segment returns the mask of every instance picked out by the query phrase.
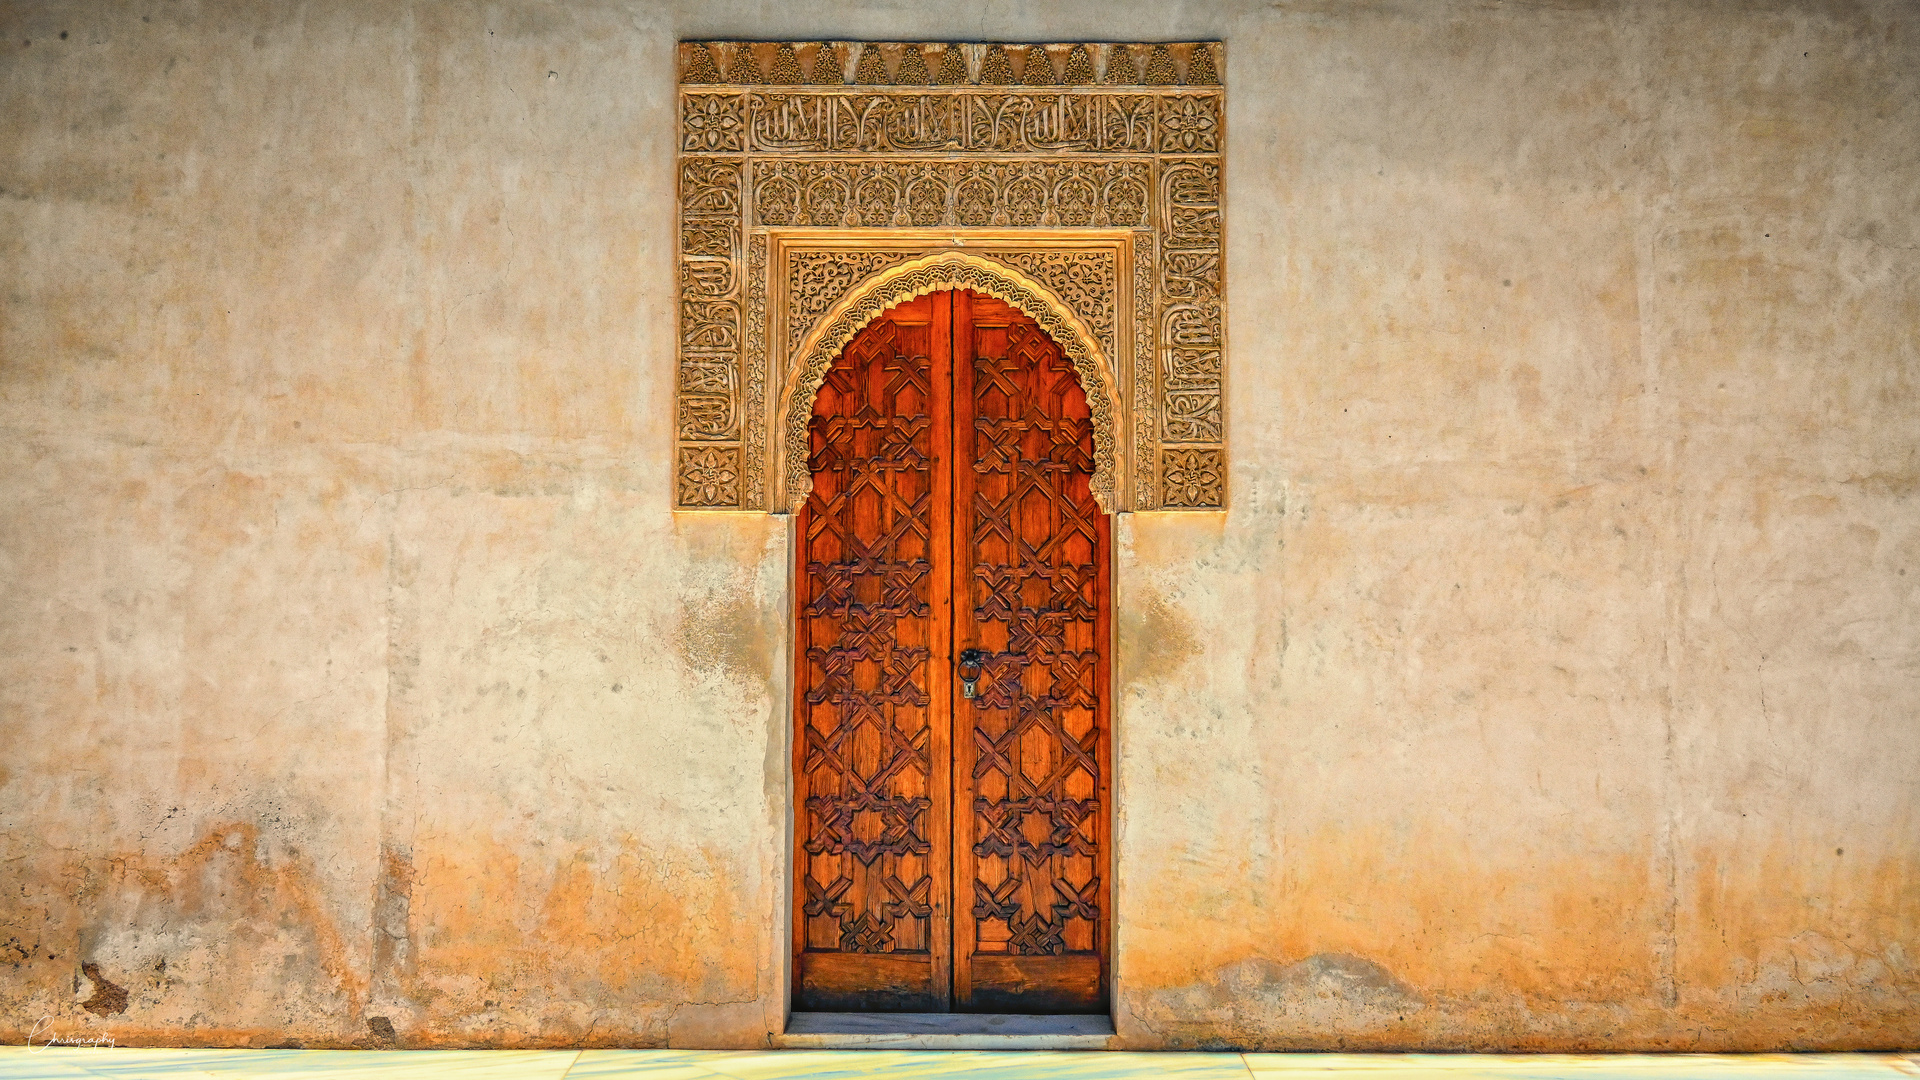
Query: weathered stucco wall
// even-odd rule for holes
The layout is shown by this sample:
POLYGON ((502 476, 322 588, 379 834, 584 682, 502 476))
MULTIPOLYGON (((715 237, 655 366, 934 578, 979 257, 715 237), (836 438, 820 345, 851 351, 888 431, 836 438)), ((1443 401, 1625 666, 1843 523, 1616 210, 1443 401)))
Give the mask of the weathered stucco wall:
POLYGON ((983 3, 225 4, 159 1, 0 8, 0 845, 0 1037, 20 1041, 36 1023, 133 1042, 253 1045, 756 1045, 780 1025, 784 1005, 787 523, 778 517, 670 514, 672 45, 678 37, 1228 41, 1231 511, 1121 522, 1117 1024, 1131 1045, 1762 1048, 1920 1045, 1920 18, 1910 4, 983 3))

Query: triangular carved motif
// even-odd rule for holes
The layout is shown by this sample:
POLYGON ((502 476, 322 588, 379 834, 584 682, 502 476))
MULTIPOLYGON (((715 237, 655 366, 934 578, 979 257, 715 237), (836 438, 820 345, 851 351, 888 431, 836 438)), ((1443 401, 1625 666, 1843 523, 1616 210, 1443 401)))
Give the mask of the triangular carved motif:
POLYGON ((1029 86, 1053 86, 1057 83, 1050 59, 1042 46, 1032 46, 1026 52, 1025 63, 1022 74, 1022 84, 1029 86))
POLYGON ((1194 47, 1188 67, 1187 85, 1216 85, 1219 81, 1211 48, 1203 43, 1194 47))
POLYGON ((1008 55, 1000 45, 993 45, 988 48, 981 70, 980 83, 987 85, 1004 86, 1014 84, 1015 78, 1008 55))
POLYGON ((729 71, 730 82, 741 85, 762 85, 765 79, 751 46, 743 43, 735 45, 733 61, 729 71))
POLYGON ((811 85, 842 85, 845 81, 844 60, 838 47, 831 43, 825 43, 822 47, 814 62, 810 80, 811 85))
POLYGON ((873 43, 868 43, 861 46, 861 53, 856 69, 855 82, 864 85, 887 85, 890 81, 887 74, 883 56, 878 45, 873 43))
POLYGON ((805 82, 805 76, 800 67, 797 56, 791 44, 782 44, 777 52, 768 81, 776 85, 797 85, 805 82))
POLYGON ((907 45, 895 82, 900 85, 927 85, 932 81, 925 60, 924 54, 919 44, 907 45))
POLYGON ((945 49, 934 82, 939 85, 948 86, 967 85, 969 81, 966 58, 961 46, 957 44, 948 44, 945 49))
POLYGON ((1076 44, 1073 48, 1068 57, 1065 69, 1060 82, 1065 85, 1087 85, 1094 82, 1094 72, 1092 62, 1085 45, 1076 44))
POLYGON ((1143 81, 1147 85, 1157 86, 1178 85, 1178 79, 1171 54, 1166 45, 1161 44, 1155 46, 1148 60, 1143 81))
POLYGON ((709 46, 703 43, 694 43, 688 46, 690 58, 686 71, 681 80, 685 84, 716 84, 725 81, 713 59, 709 46))

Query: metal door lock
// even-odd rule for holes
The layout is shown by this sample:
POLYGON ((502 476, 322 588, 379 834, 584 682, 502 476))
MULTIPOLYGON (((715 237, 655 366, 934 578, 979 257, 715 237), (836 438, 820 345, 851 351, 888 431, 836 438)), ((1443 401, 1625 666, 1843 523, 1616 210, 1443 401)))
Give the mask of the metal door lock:
POLYGON ((961 650, 958 659, 957 671, 961 681, 963 699, 973 699, 976 695, 976 685, 983 671, 983 664, 988 655, 985 651, 975 648, 961 650))

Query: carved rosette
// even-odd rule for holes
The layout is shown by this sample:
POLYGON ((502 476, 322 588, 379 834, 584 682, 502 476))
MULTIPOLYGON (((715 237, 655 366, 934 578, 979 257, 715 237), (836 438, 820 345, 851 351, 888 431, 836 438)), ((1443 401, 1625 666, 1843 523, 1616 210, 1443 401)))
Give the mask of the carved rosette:
POLYGON ((807 487, 804 434, 818 372, 844 340, 841 320, 868 321, 901 288, 974 287, 1023 308, 1054 336, 1079 368, 1095 415, 1099 498, 1107 509, 1221 509, 1225 499, 1221 157, 1224 147, 1223 52, 1219 43, 1038 45, 688 42, 680 46, 679 366, 676 386, 677 508, 785 511, 807 487), (779 246, 791 238, 841 235, 899 239, 860 250, 847 241, 812 250, 779 246), (956 238, 970 258, 926 260, 956 238), (1109 249, 1073 237, 1121 238, 1109 249))

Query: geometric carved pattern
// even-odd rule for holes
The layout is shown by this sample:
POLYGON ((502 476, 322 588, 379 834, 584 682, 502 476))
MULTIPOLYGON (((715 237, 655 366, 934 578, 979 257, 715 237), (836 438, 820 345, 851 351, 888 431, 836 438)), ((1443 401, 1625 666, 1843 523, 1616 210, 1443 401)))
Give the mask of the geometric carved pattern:
POLYGON ((1110 519, 1095 499, 1096 420, 1083 369, 1041 321, 988 294, 959 288, 900 298, 835 350, 811 399, 807 438, 811 490, 799 512, 795 766, 795 1008, 1086 1011, 1105 1007, 1108 979, 1107 821, 1110 519))
POLYGON ((729 447, 681 447, 679 467, 679 502, 684 506, 695 508, 728 508, 738 501, 738 451, 729 447))
POLYGON ((797 828, 807 950, 846 953, 928 953, 933 939, 929 822, 935 751, 928 666, 934 642, 930 603, 935 458, 927 328, 876 321, 841 353, 814 403, 808 435, 817 484, 802 519, 804 575, 799 645, 805 668, 798 770, 804 798, 797 828))
POLYGON ((954 601, 972 614, 956 633, 956 648, 970 641, 987 651, 977 695, 962 710, 961 741, 971 745, 972 767, 955 798, 970 794, 973 817, 970 874, 972 951, 977 955, 1053 956, 1100 953, 1100 836, 1104 683, 1099 662, 1108 529, 1088 485, 1094 451, 1091 415, 1076 372, 1059 346, 1029 320, 1013 318, 1004 329, 978 329, 970 388, 973 406, 971 451, 960 458, 972 476, 957 491, 971 593, 954 601))
POLYGON ((1126 475, 1113 476, 1101 499, 1111 509, 1217 509, 1224 505, 1225 484, 1166 486, 1169 451, 1205 451, 1224 461, 1224 289, 1221 274, 1221 157, 1224 147, 1223 51, 1218 43, 1164 44, 731 43, 682 43, 680 113, 680 335, 675 417, 679 446, 734 450, 732 486, 690 482, 685 470, 711 458, 680 453, 676 505, 777 511, 777 462, 799 456, 776 404, 789 401, 790 368, 779 366, 832 305, 901 257, 808 256, 784 267, 767 258, 767 238, 801 230, 813 235, 867 230, 989 233, 996 239, 990 256, 1043 283, 1091 332, 1117 396, 1095 442, 1125 449, 1126 475), (1129 236, 1133 266, 1006 241, 1024 230, 1054 238, 1082 233, 1129 236), (726 497, 731 504, 695 503, 686 496, 726 497), (1124 281, 1132 310, 1118 310, 1124 281), (768 275, 798 275, 772 288, 768 275))

